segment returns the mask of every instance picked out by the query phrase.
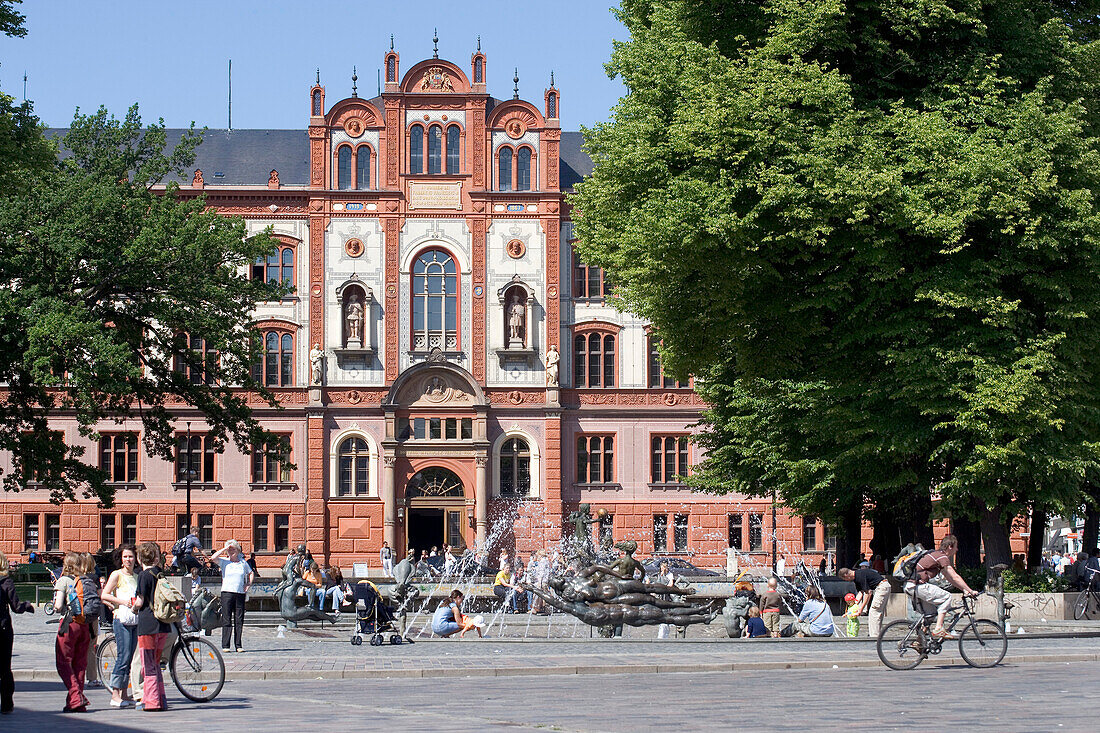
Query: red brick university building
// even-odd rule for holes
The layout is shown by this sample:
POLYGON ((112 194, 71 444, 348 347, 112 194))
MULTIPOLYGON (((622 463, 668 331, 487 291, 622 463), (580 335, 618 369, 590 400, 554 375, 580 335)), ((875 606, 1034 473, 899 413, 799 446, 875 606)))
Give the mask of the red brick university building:
MULTIPOLYGON (((270 568, 289 547, 305 542, 314 554, 344 567, 377 560, 382 541, 399 550, 447 544, 530 551, 559 541, 566 516, 584 502, 607 513, 593 532, 638 540, 640 553, 681 553, 702 567, 726 568, 727 546, 739 552, 741 564, 770 565, 772 518, 768 501, 691 493, 677 480, 699 459, 687 438, 703 404, 690 388, 664 376, 646 322, 609 307, 603 273, 574 258, 566 192, 591 170, 578 133, 560 130, 561 92, 552 84, 535 100, 490 96, 488 58, 478 50, 464 67, 435 57, 403 69, 397 51, 384 55, 382 94, 371 99, 352 95, 330 104, 319 82, 306 95, 307 129, 208 131, 184 194, 201 192, 223 214, 244 217, 250 232, 272 226, 281 249, 252 267, 252 276, 289 282, 295 293, 259 308, 254 317, 265 347, 256 371, 286 409, 277 412, 255 399, 255 412, 267 427, 290 438, 292 471, 261 449, 249 456, 231 445, 221 454, 208 450, 201 416, 181 405, 177 411, 182 454, 175 464, 145 455, 138 421, 103 425, 99 443, 80 437, 75 420, 59 413, 53 425, 110 472, 117 504, 109 510, 87 500, 56 506, 38 489, 0 496, 0 549, 14 558, 33 550, 95 550, 152 538, 168 548, 189 522, 198 525, 206 548, 234 537, 270 568), (193 517, 183 515, 187 473, 191 479, 193 517)), ((779 555, 818 562, 830 541, 820 522, 778 512, 779 555)), ((0 457, 0 466, 10 471, 11 455, 0 457)))

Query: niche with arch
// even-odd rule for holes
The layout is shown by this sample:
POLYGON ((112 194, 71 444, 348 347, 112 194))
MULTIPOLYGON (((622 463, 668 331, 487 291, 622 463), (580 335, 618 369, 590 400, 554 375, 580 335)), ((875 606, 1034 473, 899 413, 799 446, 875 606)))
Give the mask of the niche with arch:
POLYGON ((340 327, 339 346, 333 350, 341 364, 345 361, 368 361, 375 353, 375 309, 372 289, 361 281, 356 274, 336 289, 340 327))

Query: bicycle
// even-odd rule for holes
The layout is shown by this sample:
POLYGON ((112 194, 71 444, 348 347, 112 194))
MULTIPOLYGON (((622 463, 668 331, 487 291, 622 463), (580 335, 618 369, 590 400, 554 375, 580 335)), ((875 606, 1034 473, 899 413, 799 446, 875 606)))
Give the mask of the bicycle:
MULTIPOLYGON (((195 702, 209 702, 215 699, 222 689, 225 679, 225 663, 219 649, 209 640, 184 631, 177 621, 174 626, 178 636, 169 651, 168 670, 177 689, 187 698, 195 702)), ((96 647, 96 656, 102 678, 109 677, 117 655, 117 644, 113 633, 108 633, 96 647)))
MULTIPOLYGON (((878 656, 887 667, 896 670, 907 670, 915 668, 928 656, 942 652, 944 639, 933 636, 932 627, 937 614, 923 614, 915 620, 896 620, 883 627, 877 641, 878 656)), ((974 618, 974 600, 964 595, 961 603, 949 606, 948 613, 953 614, 948 623, 945 619, 945 629, 951 633, 964 618, 968 620, 958 638, 960 654, 969 666, 980 668, 994 667, 1002 661, 1007 651, 1008 637, 1003 626, 991 620, 974 618)))
POLYGON ((1080 621, 1084 618, 1090 618, 1095 614, 1100 614, 1100 588, 1097 584, 1096 574, 1100 571, 1090 568, 1085 568, 1090 574, 1088 582, 1085 587, 1079 594, 1074 605, 1074 620, 1080 621))

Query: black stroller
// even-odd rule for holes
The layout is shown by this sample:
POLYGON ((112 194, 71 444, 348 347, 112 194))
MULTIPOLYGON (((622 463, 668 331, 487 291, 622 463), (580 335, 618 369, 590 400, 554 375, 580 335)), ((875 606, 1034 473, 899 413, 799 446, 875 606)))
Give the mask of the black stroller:
POLYGON ((389 638, 390 645, 398 645, 406 641, 413 642, 403 638, 397 631, 394 621, 393 610, 384 603, 376 586, 368 581, 362 581, 352 585, 356 615, 355 626, 350 641, 353 646, 362 645, 364 636, 370 636, 370 646, 382 646, 385 642, 385 632, 392 632, 389 638))

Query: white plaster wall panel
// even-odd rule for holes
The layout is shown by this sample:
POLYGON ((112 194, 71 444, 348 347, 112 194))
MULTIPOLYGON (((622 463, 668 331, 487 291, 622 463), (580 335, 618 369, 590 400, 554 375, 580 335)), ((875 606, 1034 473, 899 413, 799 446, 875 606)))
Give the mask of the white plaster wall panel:
POLYGON ((450 110, 442 109, 433 109, 429 110, 421 109, 411 109, 406 111, 406 127, 416 122, 426 123, 437 122, 456 122, 464 127, 465 125, 465 111, 461 109, 454 109, 450 110))
POLYGON ((539 220, 496 220, 491 223, 487 235, 487 277, 486 310, 487 383, 493 386, 516 385, 540 385, 544 383, 544 359, 548 343, 546 331, 545 301, 546 283, 544 268, 546 249, 545 235, 539 220), (537 356, 527 364, 511 361, 502 366, 494 350, 505 346, 505 306, 499 302, 498 291, 509 284, 516 275, 534 291, 534 302, 530 314, 531 338, 528 346, 537 350, 537 356), (507 253, 507 243, 513 239, 521 241, 525 249, 524 255, 516 260, 507 253))
MULTIPOLYGON (((492 136, 492 180, 496 189, 499 185, 498 179, 499 165, 497 161, 497 152, 500 146, 505 144, 517 147, 523 144, 529 145, 536 153, 540 160, 543 154, 539 142, 539 133, 530 130, 518 139, 511 138, 505 131, 493 131, 492 136)), ((540 191, 539 166, 533 161, 531 173, 531 190, 540 191)))
POLYGON ((381 303, 384 299, 384 254, 383 229, 376 218, 357 219, 333 219, 326 236, 326 324, 326 376, 328 384, 384 385, 384 327, 381 303), (336 289, 355 275, 372 293, 364 324, 366 343, 374 346, 376 353, 363 367, 361 362, 354 366, 341 366, 330 349, 342 346, 343 330, 341 307, 336 298, 336 289), (363 255, 356 257, 349 256, 344 246, 351 239, 359 239, 364 245, 363 255))
MULTIPOLYGON (((370 145, 373 152, 370 170, 370 185, 367 190, 377 189, 378 173, 379 130, 365 130, 358 138, 354 138, 341 129, 331 132, 331 146, 334 156, 338 145, 342 143, 349 143, 353 148, 365 143, 370 145)), ((332 188, 336 188, 335 177, 330 183, 332 188)), ((333 167, 332 176, 336 175, 335 167, 333 167)))
POLYGON ((284 235, 298 240, 295 256, 294 284, 295 292, 280 301, 271 301, 259 304, 254 312, 254 320, 258 321, 270 319, 280 320, 297 325, 295 344, 295 384, 300 386, 307 383, 308 372, 309 330, 308 307, 308 277, 309 267, 308 220, 249 219, 245 221, 247 236, 255 236, 270 226, 273 234, 284 235))

